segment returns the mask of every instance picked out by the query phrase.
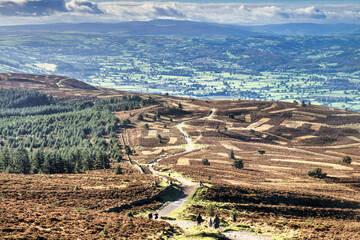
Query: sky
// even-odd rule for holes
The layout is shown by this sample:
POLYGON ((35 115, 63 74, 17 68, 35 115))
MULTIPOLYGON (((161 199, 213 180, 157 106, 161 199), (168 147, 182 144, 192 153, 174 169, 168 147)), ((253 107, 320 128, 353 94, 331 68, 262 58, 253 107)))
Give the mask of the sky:
MULTIPOLYGON (((214 3, 232 3, 253 4, 266 3, 294 5, 313 5, 334 4, 359 4, 360 2, 359 0, 265 0, 267 1, 261 0, 181 0, 176 1, 177 2, 188 3, 197 3, 201 4, 214 3)), ((156 2, 175 2, 175 1, 173 0, 160 0, 156 2)), ((151 2, 151 0, 139 0, 137 1, 133 1, 136 2, 151 2)), ((110 0, 108 0, 95 0, 92 2, 106 2, 110 0)), ((119 0, 121 1, 116 1, 119 2, 130 2, 127 0, 119 0)))
POLYGON ((296 23, 343 23, 360 24, 360 0, 301 0, 271 0, 267 1, 261 0, 230 0, 226 1, 212 0, 186 0, 170 1, 166 0, 152 1, 132 1, 90 0, 0 0, 0 25, 44 24, 51 23, 113 22, 136 21, 147 21, 157 19, 167 19, 242 25, 258 25, 273 24, 296 23))

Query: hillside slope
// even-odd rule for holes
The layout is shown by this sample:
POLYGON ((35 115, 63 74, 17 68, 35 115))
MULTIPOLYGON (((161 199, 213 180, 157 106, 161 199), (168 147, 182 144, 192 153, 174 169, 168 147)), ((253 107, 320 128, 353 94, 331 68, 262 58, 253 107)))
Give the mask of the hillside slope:
MULTIPOLYGON (((157 159, 162 159, 153 167, 165 175, 180 174, 197 182, 202 181, 207 186, 197 190, 195 195, 181 212, 174 216, 179 219, 194 219, 194 212, 208 213, 209 205, 216 205, 215 212, 227 222, 231 211, 237 211, 240 220, 249 227, 274 234, 285 234, 285 237, 323 239, 355 239, 360 237, 358 223, 360 212, 360 113, 307 104, 265 101, 231 100, 210 101, 181 98, 164 95, 150 95, 160 104, 131 110, 111 111, 119 119, 129 119, 129 124, 115 134, 120 144, 129 146, 133 150, 131 160, 140 164, 145 173, 149 173, 147 165, 157 159), (327 175, 322 178, 308 177, 308 172, 318 167, 327 175), (235 160, 242 160, 244 167, 237 169, 233 167, 235 160), (349 164, 341 160, 348 155, 353 161, 349 164), (209 164, 204 164, 206 158, 209 164)), ((25 88, 35 89, 56 96, 72 99, 118 98, 129 93, 103 88, 93 88, 74 79, 68 80, 64 77, 34 75, 12 74, 6 80, 0 80, 0 87, 25 88)), ((149 95, 140 94, 141 98, 149 95)))

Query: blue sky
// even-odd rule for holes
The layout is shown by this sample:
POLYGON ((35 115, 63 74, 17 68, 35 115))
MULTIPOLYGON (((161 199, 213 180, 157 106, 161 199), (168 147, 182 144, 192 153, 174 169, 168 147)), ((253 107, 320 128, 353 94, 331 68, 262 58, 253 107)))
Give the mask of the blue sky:
POLYGON ((122 0, 115 1, 107 0, 0 0, 0 25, 35 24, 67 22, 65 23, 96 22, 104 22, 147 21, 157 19, 167 19, 241 25, 259 25, 274 24, 297 23, 311 23, 324 24, 343 23, 360 24, 360 0, 271 0, 267 1, 261 0, 229 0, 225 1, 215 0, 180 0, 176 1, 162 0, 155 1, 145 0, 140 1, 122 0))
MULTIPOLYGON (((341 0, 343 1, 335 0, 266 0, 268 1, 260 0, 207 0, 176 0, 178 1, 170 0, 159 0, 156 2, 173 2, 194 3, 198 3, 202 4, 211 3, 244 3, 248 4, 269 3, 273 3, 291 5, 313 5, 334 4, 360 4, 360 0, 341 0)), ((110 0, 94 0, 94 2, 108 2, 112 0, 110 0)), ((151 0, 139 0, 134 2, 147 2, 145 1, 151 2, 151 0)), ((123 2, 127 1, 129 0, 123 0, 123 2)), ((117 2, 121 1, 118 0, 117 2)))

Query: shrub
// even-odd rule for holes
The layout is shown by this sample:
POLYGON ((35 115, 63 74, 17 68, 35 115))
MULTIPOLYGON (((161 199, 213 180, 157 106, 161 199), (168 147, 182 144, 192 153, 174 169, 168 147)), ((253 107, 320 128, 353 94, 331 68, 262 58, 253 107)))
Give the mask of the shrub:
POLYGON ((149 129, 149 125, 146 123, 144 126, 144 127, 147 131, 149 129))
POLYGON ((212 217, 215 215, 215 206, 212 204, 211 204, 207 206, 206 211, 206 215, 212 217))
POLYGON ((241 159, 234 159, 234 161, 232 165, 234 168, 238 169, 242 169, 244 167, 243 162, 241 159))
POLYGON ((120 166, 121 165, 117 165, 114 171, 115 175, 117 175, 122 174, 122 170, 120 166))
POLYGON ((251 129, 249 130, 249 134, 251 134, 251 135, 255 134, 255 130, 251 129))
POLYGON ((347 164, 351 164, 352 160, 350 156, 345 156, 344 158, 343 156, 342 162, 347 164))
POLYGON ((101 230, 101 236, 104 237, 108 235, 108 231, 107 228, 104 228, 102 232, 101 230))
POLYGON ((320 168, 314 168, 314 169, 308 172, 308 175, 309 177, 318 178, 322 179, 326 177, 326 173, 322 173, 322 169, 320 168))
POLYGON ((127 212, 126 215, 128 217, 133 217, 133 212, 131 210, 127 212))
POLYGON ((202 164, 205 165, 210 165, 210 163, 208 159, 207 158, 203 158, 205 159, 202 159, 202 164))
POLYGON ((83 213, 85 211, 84 207, 77 207, 76 210, 76 212, 81 213, 83 213))
POLYGON ((143 116, 144 115, 140 114, 137 116, 137 120, 143 121, 141 120, 143 120, 143 116))
POLYGON ((258 150, 258 154, 262 155, 265 154, 265 150, 258 150))

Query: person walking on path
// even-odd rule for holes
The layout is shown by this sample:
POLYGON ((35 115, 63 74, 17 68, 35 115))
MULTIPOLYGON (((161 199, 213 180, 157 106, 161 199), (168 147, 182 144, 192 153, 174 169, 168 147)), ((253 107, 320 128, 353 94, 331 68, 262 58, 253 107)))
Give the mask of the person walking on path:
POLYGON ((235 222, 236 222, 237 218, 236 220, 236 214, 233 214, 232 217, 232 221, 235 222))
POLYGON ((211 228, 213 227, 213 222, 212 218, 209 218, 208 223, 208 227, 211 228))
POLYGON ((214 226, 215 229, 219 228, 220 224, 220 220, 218 216, 216 215, 213 222, 214 226))
POLYGON ((197 225, 200 226, 203 220, 200 214, 200 212, 196 218, 197 225))
POLYGON ((150 213, 148 215, 148 219, 152 219, 153 215, 154 214, 150 213))
POLYGON ((155 220, 158 219, 158 215, 159 215, 156 211, 154 214, 154 218, 155 220))

